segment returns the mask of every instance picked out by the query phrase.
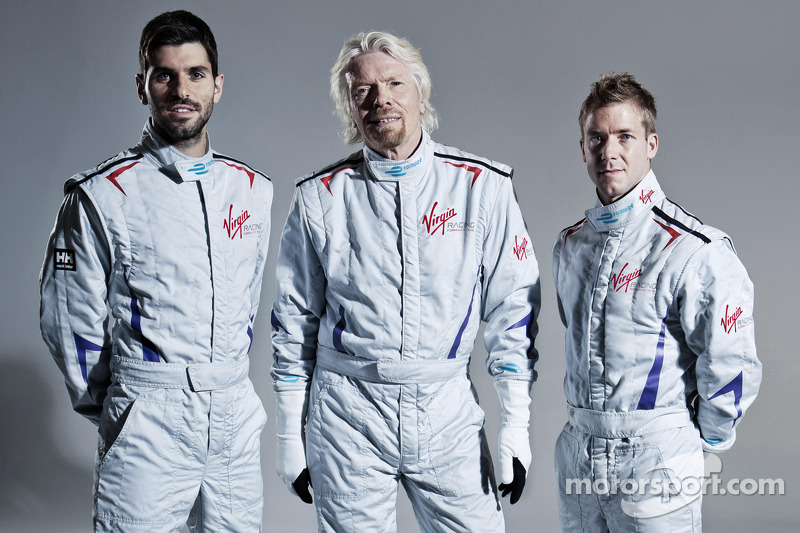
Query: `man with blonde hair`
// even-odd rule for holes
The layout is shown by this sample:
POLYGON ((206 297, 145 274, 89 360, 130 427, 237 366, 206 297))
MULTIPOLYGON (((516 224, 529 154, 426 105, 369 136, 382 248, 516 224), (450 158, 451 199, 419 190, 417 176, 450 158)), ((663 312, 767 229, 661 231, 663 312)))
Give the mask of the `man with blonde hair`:
POLYGON ((753 287, 728 235, 704 224, 667 198, 649 165, 658 150, 655 98, 631 74, 610 73, 594 84, 580 111, 581 153, 599 200, 582 221, 562 231, 554 248, 553 268, 560 314, 566 329, 566 377, 564 383, 569 418, 555 446, 560 520, 564 532, 699 532, 704 452, 722 452, 734 443, 738 423, 758 392, 762 370, 755 351, 753 313, 753 287))
POLYGON ((331 93, 345 128, 343 138, 349 145, 363 140, 366 147, 339 162, 299 180, 283 234, 276 274, 277 288, 272 320, 274 355, 272 371, 277 400, 278 473, 292 491, 310 504, 309 482, 313 487, 320 530, 337 532, 394 531, 397 482, 404 485, 422 531, 504 531, 504 523, 483 428, 483 414, 468 375, 468 365, 481 319, 486 321, 487 370, 493 377, 503 413, 499 442, 500 490, 515 502, 520 496, 531 460, 528 430, 530 391, 537 355, 534 344, 539 303, 538 270, 530 240, 512 188, 510 167, 433 142, 429 134, 437 125, 436 114, 429 101, 431 82, 419 52, 409 42, 384 32, 359 34, 345 44, 331 74, 331 93))

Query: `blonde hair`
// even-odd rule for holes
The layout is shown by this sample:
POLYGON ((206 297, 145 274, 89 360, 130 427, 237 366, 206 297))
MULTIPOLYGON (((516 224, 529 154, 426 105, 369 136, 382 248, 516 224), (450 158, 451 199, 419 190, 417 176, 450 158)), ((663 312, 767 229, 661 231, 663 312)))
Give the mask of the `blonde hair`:
POLYGON ((352 61, 359 56, 372 52, 383 52, 407 66, 411 72, 419 94, 425 105, 425 109, 421 116, 422 127, 429 133, 438 128, 438 114, 429 101, 432 86, 428 70, 422 60, 420 51, 407 40, 384 32, 373 31, 360 33, 346 41, 331 71, 330 84, 330 93, 335 105, 335 112, 342 122, 344 128, 340 135, 345 143, 349 145, 356 144, 362 140, 361 134, 354 125, 351 113, 351 99, 347 76, 352 61))

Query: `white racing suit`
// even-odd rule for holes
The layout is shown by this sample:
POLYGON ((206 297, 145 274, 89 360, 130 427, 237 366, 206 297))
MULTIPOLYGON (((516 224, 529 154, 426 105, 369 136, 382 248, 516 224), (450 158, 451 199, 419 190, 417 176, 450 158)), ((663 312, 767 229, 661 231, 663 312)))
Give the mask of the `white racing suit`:
POLYGON ((559 486, 559 508, 563 531, 665 531, 700 531, 700 484, 703 474, 703 451, 724 451, 734 443, 736 427, 757 393, 762 375, 754 344, 753 286, 727 235, 704 224, 665 197, 653 173, 649 172, 638 186, 617 202, 587 210, 585 220, 562 231, 555 246, 553 269, 561 318, 566 327, 566 375, 564 383, 569 419, 556 445, 556 467, 559 486))
POLYGON ((468 363, 481 320, 485 320, 486 367, 495 380, 520 380, 529 385, 535 378, 533 367, 538 355, 533 346, 540 299, 537 261, 511 184, 511 168, 436 143, 425 132, 419 149, 406 161, 388 161, 367 147, 323 171, 299 180, 282 238, 276 274, 277 294, 272 318, 274 357, 272 374, 277 395, 311 389, 305 431, 307 457, 315 498, 320 532, 395 531, 395 502, 398 479, 403 483, 423 531, 503 531, 504 522, 495 486, 492 463, 482 428, 484 417, 468 377, 468 363))
POLYGON ((65 186, 66 195, 49 241, 41 275, 41 331, 63 375, 75 410, 100 426, 95 482, 94 513, 95 531, 178 532, 185 522, 198 531, 258 531, 261 525, 263 494, 260 463, 260 434, 267 417, 248 377, 249 354, 269 239, 272 184, 265 176, 237 161, 211 151, 199 158, 188 158, 160 139, 148 122, 139 145, 72 179, 65 186))

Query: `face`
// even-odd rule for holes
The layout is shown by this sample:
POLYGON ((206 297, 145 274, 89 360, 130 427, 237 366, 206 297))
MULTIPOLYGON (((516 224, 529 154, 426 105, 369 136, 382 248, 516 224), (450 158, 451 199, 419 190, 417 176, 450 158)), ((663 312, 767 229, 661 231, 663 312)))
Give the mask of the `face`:
POLYGON ((590 178, 596 186, 598 195, 602 203, 606 205, 616 201, 635 187, 650 170, 650 161, 656 154, 658 147, 658 136, 654 133, 647 136, 637 107, 630 101, 598 108, 588 116, 583 127, 583 134, 580 145, 590 178))
POLYGON ((149 106, 152 119, 157 131, 171 144, 188 155, 195 156, 203 155, 206 150, 206 125, 212 113, 214 104, 218 102, 222 93, 223 75, 219 74, 215 79, 212 74, 211 65, 204 47, 199 42, 176 45, 165 45, 159 48, 152 54, 150 66, 144 78, 140 75, 136 76, 138 94, 142 103, 149 106))
POLYGON ((372 52, 358 56, 352 61, 347 76, 350 93, 352 118, 366 145, 389 159, 402 160, 411 156, 421 140, 422 131, 420 119, 425 109, 425 104, 420 95, 410 70, 404 64, 383 52, 372 52))

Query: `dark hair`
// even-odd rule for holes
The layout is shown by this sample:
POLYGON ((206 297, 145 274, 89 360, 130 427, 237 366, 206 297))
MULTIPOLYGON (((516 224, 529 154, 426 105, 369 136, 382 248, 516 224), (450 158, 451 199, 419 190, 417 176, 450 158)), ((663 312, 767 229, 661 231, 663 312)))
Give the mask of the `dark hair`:
POLYGON ((218 58, 216 41, 210 28, 204 21, 195 15, 185 10, 177 10, 160 14, 148 22, 142 32, 139 49, 139 60, 140 74, 145 77, 149 68, 152 55, 155 50, 165 45, 177 45, 198 42, 205 48, 212 68, 212 74, 215 79, 218 73, 218 58))
POLYGON ((652 94, 639 83, 631 73, 623 73, 611 72, 602 76, 599 81, 592 84, 591 91, 588 97, 583 102, 579 117, 579 122, 582 137, 585 123, 589 115, 600 108, 619 103, 631 102, 638 108, 640 117, 647 136, 656 132, 656 124, 657 112, 655 100, 652 94))

